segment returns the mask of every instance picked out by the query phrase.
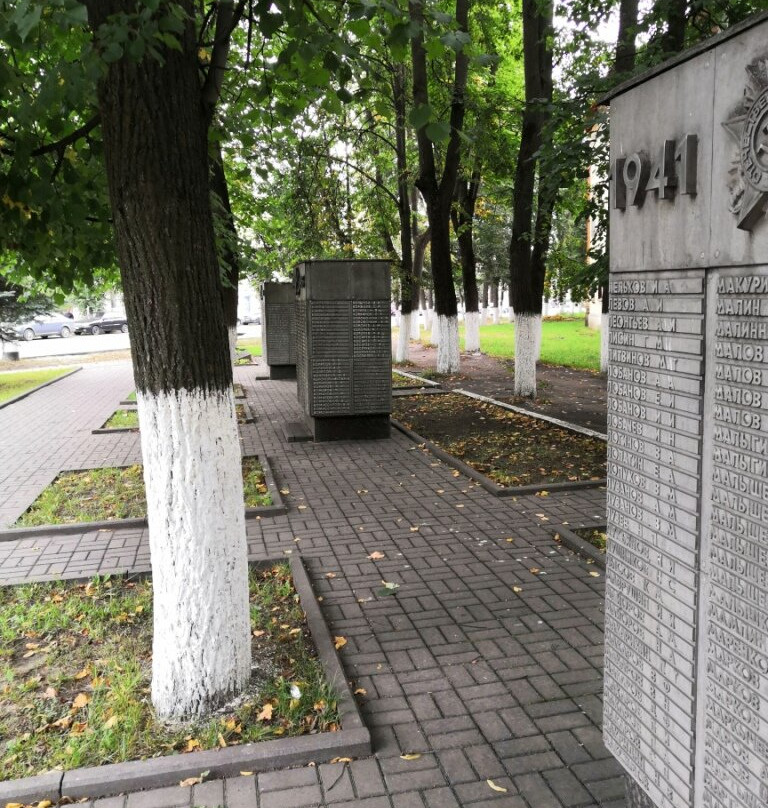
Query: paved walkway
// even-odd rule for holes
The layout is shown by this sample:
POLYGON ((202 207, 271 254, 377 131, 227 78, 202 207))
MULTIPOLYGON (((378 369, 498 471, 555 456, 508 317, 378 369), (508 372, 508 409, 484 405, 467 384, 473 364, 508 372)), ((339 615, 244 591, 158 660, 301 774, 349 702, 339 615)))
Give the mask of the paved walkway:
MULTIPOLYGON (((244 452, 268 456, 290 508, 286 515, 248 522, 249 552, 254 559, 299 552, 305 557, 331 631, 349 640, 340 653, 349 678, 367 693, 360 698, 363 714, 374 735, 374 758, 217 781, 190 788, 173 787, 94 802, 98 808, 252 808, 346 807, 351 808, 594 808, 623 808, 621 770, 600 742, 603 578, 552 539, 551 526, 596 521, 604 512, 603 490, 502 499, 496 498, 395 433, 390 441, 288 444, 282 438, 281 424, 299 417, 294 383, 257 380, 260 368, 246 367, 235 370, 258 421, 242 429, 244 452), (400 584, 397 597, 377 597, 382 579, 400 584), (400 759, 404 752, 421 752, 417 760, 400 759), (367 558, 375 550, 386 556, 377 562, 367 558), (493 791, 488 780, 507 791, 493 791)), ((95 365, 0 411, 0 519, 9 524, 59 470, 138 461, 139 443, 136 434, 92 435, 133 387, 128 364, 95 365)), ((149 561, 145 530, 84 531, 83 533, 0 542, 0 583, 146 568, 149 561)))

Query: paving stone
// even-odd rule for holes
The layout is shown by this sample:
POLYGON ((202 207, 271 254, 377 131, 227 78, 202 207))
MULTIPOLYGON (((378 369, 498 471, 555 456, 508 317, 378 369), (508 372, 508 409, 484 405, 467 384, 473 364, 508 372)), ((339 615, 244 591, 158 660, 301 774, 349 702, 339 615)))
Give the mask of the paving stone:
MULTIPOLYGON (((260 422, 242 427, 243 452, 270 457, 280 487, 288 489, 289 513, 247 522, 248 547, 252 558, 284 556, 286 550, 303 553, 334 632, 348 638, 342 656, 347 674, 369 693, 359 698, 369 722, 376 757, 347 764, 311 766, 205 783, 191 791, 177 787, 139 792, 117 802, 98 800, 92 808, 189 808, 192 803, 223 808, 296 808, 333 805, 354 808, 481 808, 524 808, 621 806, 620 769, 604 747, 601 735, 602 580, 585 582, 586 566, 554 543, 546 526, 562 522, 595 521, 604 510, 605 491, 594 490, 553 494, 544 502, 537 498, 497 499, 424 452, 408 450, 414 445, 399 433, 372 448, 365 442, 286 444, 281 424, 300 417, 294 384, 254 380, 263 369, 253 365, 235 371, 260 422), (382 579, 401 583, 396 597, 378 596, 382 579), (508 786, 507 793, 493 792, 486 779, 508 786), (548 571, 546 576, 532 576, 527 569, 535 564, 548 571), (424 756, 410 763, 399 756, 415 750, 424 756), (525 595, 512 597, 511 587, 522 581, 525 595), (367 558, 375 549, 386 554, 379 562, 367 558)), ((106 419, 133 384, 129 363, 94 365, 0 412, 0 519, 15 519, 61 469, 140 462, 139 435, 91 436, 90 428, 106 419)), ((150 569, 146 528, 99 530, 0 543, 0 584, 126 569, 150 569)))

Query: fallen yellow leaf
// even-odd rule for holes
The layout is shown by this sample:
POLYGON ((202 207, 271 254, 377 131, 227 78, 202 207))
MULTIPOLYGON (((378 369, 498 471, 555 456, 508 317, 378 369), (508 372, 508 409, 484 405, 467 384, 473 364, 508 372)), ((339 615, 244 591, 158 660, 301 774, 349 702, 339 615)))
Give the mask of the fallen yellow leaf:
POLYGON ((336 573, 332 572, 327 572, 329 573, 326 573, 325 577, 329 579, 332 579, 336 577, 336 573))
POLYGON ((400 754, 400 758, 407 761, 411 761, 419 759, 423 756, 419 753, 406 753, 401 755, 400 754))
POLYGON ((104 724, 104 729, 110 729, 117 725, 120 719, 119 715, 112 715, 104 724))
POLYGON ((409 528, 411 532, 417 532, 420 530, 419 526, 413 526, 409 528))
POLYGON ((91 671, 90 666, 87 666, 83 669, 74 675, 74 679, 80 680, 89 676, 91 671))
POLYGON ((49 808, 53 805, 52 801, 48 800, 43 800, 39 802, 38 802, 35 808, 49 808))
POLYGON ((379 560, 385 558, 385 554, 379 551, 375 551, 366 557, 369 559, 372 560, 379 560))
POLYGON ((71 730, 70 729, 71 734, 79 735, 85 732, 88 727, 88 722, 87 721, 83 722, 77 722, 73 723, 71 730))
POLYGON ((218 732, 217 739, 220 747, 222 748, 226 748, 227 744, 222 734, 218 732))
POLYGON ((259 637, 263 636, 266 632, 262 630, 257 630, 253 632, 253 636, 258 638, 259 637))
POLYGON ((590 571, 589 574, 590 576, 595 577, 600 577, 600 573, 596 571, 590 571))
POLYGON ((492 780, 489 779, 486 781, 490 788, 497 792, 507 793, 508 789, 507 788, 496 785, 492 780))
POLYGON ((514 593, 519 593, 523 591, 521 587, 515 586, 512 587, 514 593))
POLYGON ((334 636, 334 645, 337 650, 341 648, 347 644, 347 640, 343 637, 339 636, 334 636))
POLYGON ((194 738, 188 738, 185 750, 187 752, 191 752, 195 750, 200 748, 201 745, 199 740, 194 738))
POLYGON ((536 567, 533 567, 529 570, 532 574, 537 575, 541 572, 540 568, 536 567))
POLYGON ((354 692, 354 694, 359 695, 367 695, 367 691, 363 688, 357 688, 354 692))
POLYGON ((90 696, 85 693, 81 692, 75 698, 72 704, 72 711, 78 710, 86 706, 91 700, 90 696))
POLYGON ((186 779, 179 782, 179 787, 190 787, 194 785, 200 784, 203 782, 203 778, 201 777, 191 777, 186 779))
POLYGON ((251 776, 253 775, 253 771, 241 771, 239 772, 240 776, 251 776))
POLYGON ((266 703, 263 707, 261 711, 257 716, 257 720, 264 721, 268 721, 272 719, 273 711, 273 705, 270 703, 266 703))
POLYGON ((353 758, 347 757, 337 757, 332 759, 330 762, 333 763, 344 763, 351 762, 353 758))

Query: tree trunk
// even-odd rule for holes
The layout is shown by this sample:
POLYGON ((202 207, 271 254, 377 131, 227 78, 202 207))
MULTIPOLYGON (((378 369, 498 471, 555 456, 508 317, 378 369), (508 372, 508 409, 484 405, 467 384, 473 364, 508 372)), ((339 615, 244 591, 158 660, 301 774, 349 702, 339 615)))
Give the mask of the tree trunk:
MULTIPOLYGON (((469 59, 463 50, 456 54, 450 116, 450 135, 446 148, 442 175, 438 180, 433 143, 426 134, 427 123, 416 130, 419 158, 419 177, 416 183, 426 203, 431 236, 431 261, 435 298, 435 312, 437 320, 437 371, 441 373, 457 372, 459 368, 459 354, 457 304, 452 274, 450 240, 450 210, 460 162, 460 135, 463 125, 465 109, 465 96, 469 59)), ((421 0, 409 0, 409 16, 419 32, 410 40, 413 69, 413 102, 416 109, 429 104, 429 87, 426 52, 424 46, 424 17, 421 0)), ((456 0, 455 16, 458 29, 467 33, 469 0, 456 0)))
POLYGON ((397 176, 398 180, 398 211, 400 227, 401 258, 400 271, 401 292, 400 299, 401 319, 395 359, 398 363, 408 361, 414 299, 418 300, 415 288, 413 261, 413 236, 407 158, 406 123, 406 72, 404 64, 395 64, 392 87, 396 121, 395 126, 397 176))
POLYGON ((240 275, 240 265, 238 249, 238 236, 230 201, 221 148, 217 140, 214 153, 210 161, 211 189, 215 197, 216 212, 219 218, 219 235, 218 254, 222 265, 220 269, 222 302, 225 322, 228 330, 228 341, 230 352, 230 360, 234 363, 236 350, 238 295, 238 287, 240 275))
POLYGON ((462 272, 465 312, 465 351, 470 352, 480 352, 479 325, 479 297, 473 235, 473 226, 476 203, 480 185, 480 167, 475 163, 469 183, 460 180, 457 184, 455 202, 452 207, 451 214, 458 245, 458 249, 462 272))
MULTIPOLYGON (((553 6, 550 0, 542 4, 535 0, 523 0, 523 51, 526 101, 523 116, 521 138, 515 175, 512 236, 509 249, 510 263, 510 303, 514 311, 516 324, 514 393, 519 396, 536 397, 536 357, 540 343, 540 331, 543 279, 539 265, 535 264, 532 246, 536 233, 533 223, 534 196, 538 153, 542 144, 542 132, 548 116, 546 106, 552 100, 552 70, 553 62, 551 46, 553 6)), ((544 255, 546 245, 542 245, 544 255)))
MULTIPOLYGON (((110 64, 99 86, 99 104, 110 198, 129 324, 140 418, 153 575, 154 617, 152 701, 160 718, 180 720, 199 717, 239 693, 249 680, 251 658, 246 550, 240 453, 211 208, 206 117, 201 97, 193 3, 180 3, 188 16, 179 50, 163 49, 163 61, 148 56, 139 64, 126 57, 110 64)), ((111 14, 135 12, 133 0, 89 0, 89 20, 94 32, 111 14)))
POLYGON ((665 57, 678 53, 683 50, 685 43, 685 33, 687 21, 688 0, 658 0, 659 15, 664 18, 667 24, 666 30, 660 40, 660 48, 665 57))
POLYGON ((614 72, 619 75, 629 73, 634 70, 636 58, 636 37, 638 22, 638 6, 639 0, 621 0, 619 10, 619 25, 614 66, 614 72))

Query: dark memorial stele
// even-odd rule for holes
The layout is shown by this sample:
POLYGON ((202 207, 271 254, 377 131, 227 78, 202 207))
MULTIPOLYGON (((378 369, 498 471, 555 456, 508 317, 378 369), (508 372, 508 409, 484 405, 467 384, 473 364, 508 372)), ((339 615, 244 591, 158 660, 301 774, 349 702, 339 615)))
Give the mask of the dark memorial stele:
POLYGON ((319 441, 345 439, 374 439, 390 437, 391 375, 390 266, 388 261, 310 261, 297 265, 295 275, 298 397, 314 439, 319 441))
POLYGON ((295 297, 294 284, 289 282, 265 282, 262 286, 263 349, 265 361, 270 369, 270 379, 296 379, 295 297))
POLYGON ((631 778, 627 805, 663 808, 766 808, 768 801, 768 216, 768 15, 762 14, 710 41, 706 45, 618 89, 611 101, 610 356, 608 387, 608 548, 605 618, 604 740, 631 778))

